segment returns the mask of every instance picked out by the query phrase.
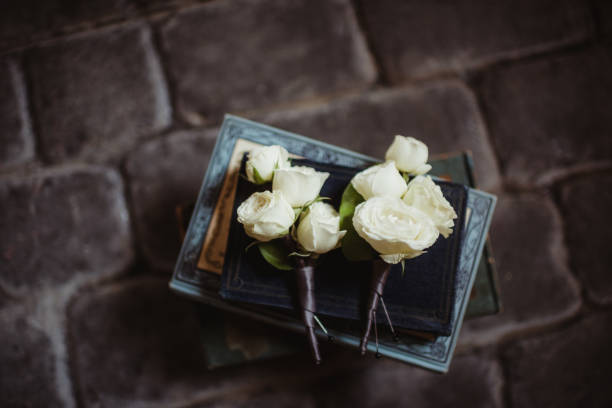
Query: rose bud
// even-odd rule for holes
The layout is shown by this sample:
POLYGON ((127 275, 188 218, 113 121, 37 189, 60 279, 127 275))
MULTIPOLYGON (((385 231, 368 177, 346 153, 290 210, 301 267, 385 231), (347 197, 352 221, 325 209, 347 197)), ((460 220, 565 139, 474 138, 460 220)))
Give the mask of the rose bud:
POLYGON ((262 184, 272 180, 275 168, 285 168, 290 166, 290 162, 288 160, 288 151, 282 147, 277 145, 272 146, 264 146, 256 148, 248 153, 248 159, 246 163, 246 173, 248 180, 256 184, 262 184))
POLYGON ((316 171, 312 168, 303 166, 294 166, 296 167, 283 168, 275 170, 273 181, 273 192, 281 192, 289 204, 293 207, 301 207, 317 198, 325 180, 329 177, 329 173, 316 171))
POLYGON ((457 214, 453 208, 443 195, 441 188, 432 181, 431 177, 427 176, 416 176, 408 185, 408 190, 402 199, 405 203, 420 210, 428 215, 433 221, 439 232, 446 238, 453 232, 454 221, 453 220, 457 218, 457 214))
POLYGON ((428 148, 423 142, 411 137, 405 137, 400 135, 396 135, 394 140, 388 149, 385 155, 385 160, 393 160, 400 171, 406 172, 412 174, 423 174, 431 170, 431 165, 425 163, 428 161, 428 148))
POLYGON ((341 238, 345 235, 346 231, 339 231, 339 223, 340 219, 339 215, 331 205, 321 202, 316 202, 310 205, 306 214, 301 221, 297 230, 297 237, 300 244, 306 251, 320 254, 325 253, 337 247, 341 238))
POLYGON ((397 169, 394 161, 389 161, 382 164, 376 165, 366 169, 356 174, 351 181, 353 187, 363 198, 367 200, 373 197, 389 196, 399 198, 403 196, 407 188, 406 182, 397 169))
POLYGON ((374 197, 358 205, 353 216, 353 225, 358 235, 368 242, 380 255, 385 262, 392 264, 397 263, 404 259, 413 258, 420 255, 435 242, 439 235, 438 231, 430 217, 419 209, 407 205, 401 199, 394 197, 374 197))
POLYGON ((286 201, 281 193, 277 192, 263 191, 265 192, 255 192, 237 208, 238 221, 244 226, 246 234, 251 237, 263 242, 271 240, 287 234, 289 229, 294 222, 295 218, 295 213, 290 204, 286 201))

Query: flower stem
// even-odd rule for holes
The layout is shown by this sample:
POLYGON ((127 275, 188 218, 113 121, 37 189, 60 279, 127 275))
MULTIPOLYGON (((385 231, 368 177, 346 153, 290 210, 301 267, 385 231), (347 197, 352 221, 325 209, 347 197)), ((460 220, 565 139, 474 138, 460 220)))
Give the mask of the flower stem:
POLYGON ((391 265, 386 263, 381 260, 375 260, 372 264, 372 277, 369 297, 367 305, 367 322, 360 345, 360 351, 362 355, 365 355, 372 326, 376 314, 379 301, 383 294, 384 287, 390 270, 391 265))
POLYGON ((314 360, 318 366, 321 362, 321 357, 319 352, 318 341, 315 332, 315 319, 316 307, 314 293, 314 260, 307 258, 298 258, 296 261, 296 269, 295 267, 299 301, 302 311, 302 317, 306 329, 306 333, 310 347, 314 360))

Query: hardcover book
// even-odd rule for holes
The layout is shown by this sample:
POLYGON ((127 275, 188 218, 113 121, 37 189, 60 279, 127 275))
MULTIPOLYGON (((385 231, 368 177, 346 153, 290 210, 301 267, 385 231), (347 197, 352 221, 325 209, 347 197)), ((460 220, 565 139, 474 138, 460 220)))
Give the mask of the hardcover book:
MULTIPOLYGON (((221 298, 218 293, 221 287, 220 274, 223 268, 229 230, 241 159, 246 151, 256 145, 281 145, 294 155, 322 163, 332 163, 342 166, 362 168, 377 162, 373 158, 267 126, 228 115, 223 123, 185 238, 170 285, 173 290, 218 308, 244 315, 263 322, 297 331, 304 331, 303 325, 296 314, 280 313, 274 309, 229 301, 221 298)), ((437 371, 445 372, 448 368, 467 306, 469 296, 479 265, 496 197, 470 188, 467 196, 467 206, 469 210, 461 237, 468 249, 460 257, 454 281, 454 298, 450 321, 451 330, 449 336, 438 336, 433 342, 404 336, 398 344, 390 336, 380 335, 380 354, 437 371)), ((356 347, 360 339, 358 322, 348 319, 331 319, 329 331, 339 342, 356 347)), ((371 351, 376 349, 372 343, 368 346, 371 351)))

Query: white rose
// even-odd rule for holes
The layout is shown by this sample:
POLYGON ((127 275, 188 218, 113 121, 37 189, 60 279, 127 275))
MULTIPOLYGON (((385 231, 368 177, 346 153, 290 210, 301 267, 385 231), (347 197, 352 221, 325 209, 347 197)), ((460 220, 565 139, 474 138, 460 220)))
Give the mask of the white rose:
POLYGON ((248 153, 248 160, 246 164, 246 172, 248 180, 257 184, 262 184, 271 181, 273 177, 273 173, 276 168, 285 168, 290 166, 288 159, 288 151, 282 147, 277 145, 272 146, 264 146, 256 148, 248 153))
POLYGON ((359 194, 366 200, 372 197, 386 196, 390 196, 399 198, 403 196, 407 188, 406 182, 397 169, 393 161, 389 161, 382 164, 376 165, 362 171, 355 175, 351 181, 352 185, 359 194))
POLYGON ((368 242, 380 255, 385 262, 395 264, 406 258, 413 258, 422 254, 424 250, 433 245, 439 235, 439 233, 430 217, 418 209, 407 205, 401 199, 393 197, 375 197, 360 204, 356 207, 353 219, 353 225, 358 235, 368 242))
POLYGON ((283 168, 275 170, 273 181, 273 191, 282 193, 289 204, 294 207, 301 207, 313 200, 317 197, 325 181, 329 177, 329 173, 316 171, 312 168, 303 166, 294 166, 296 167, 283 168))
POLYGON ((295 218, 295 213, 290 204, 286 201, 281 193, 277 192, 264 191, 254 193, 237 208, 238 222, 243 223, 246 234, 258 240, 263 242, 271 240, 287 234, 289 229, 294 222, 295 218))
POLYGON ((443 195, 441 188, 432 181, 431 177, 427 176, 416 176, 408 185, 408 189, 403 198, 404 203, 417 208, 427 214, 433 221, 440 233, 446 238, 453 232, 454 221, 453 220, 457 218, 457 214, 453 208, 443 195))
POLYGON ((428 161, 428 148, 423 142, 411 137, 405 137, 400 135, 396 135, 394 140, 388 149, 385 155, 385 160, 394 160, 398 169, 411 174, 422 174, 426 173, 431 169, 431 165, 425 163, 428 161))
POLYGON ((308 251, 320 254, 325 253, 337 247, 340 240, 345 235, 346 231, 339 231, 339 225, 340 219, 339 215, 331 205, 321 202, 316 202, 309 206, 307 213, 301 221, 297 229, 297 238, 302 247, 308 251))

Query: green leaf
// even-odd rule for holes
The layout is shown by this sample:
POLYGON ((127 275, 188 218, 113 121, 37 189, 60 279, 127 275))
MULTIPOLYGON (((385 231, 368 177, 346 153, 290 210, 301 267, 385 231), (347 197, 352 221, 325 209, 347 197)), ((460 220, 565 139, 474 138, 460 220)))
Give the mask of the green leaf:
POLYGON ((288 251, 285 247, 280 241, 276 240, 265 242, 261 242, 258 246, 260 252, 263 257, 269 264, 278 269, 288 271, 293 269, 290 262, 288 255, 288 251))
POLYGON ((377 254, 366 241, 361 238, 354 229, 352 221, 356 206, 365 200, 354 188, 349 182, 343 193, 339 210, 340 220, 340 229, 348 231, 342 240, 342 251, 345 257, 351 261, 362 261, 375 259, 377 254))

